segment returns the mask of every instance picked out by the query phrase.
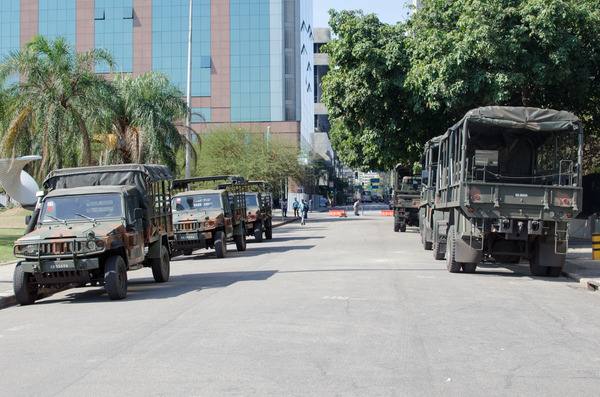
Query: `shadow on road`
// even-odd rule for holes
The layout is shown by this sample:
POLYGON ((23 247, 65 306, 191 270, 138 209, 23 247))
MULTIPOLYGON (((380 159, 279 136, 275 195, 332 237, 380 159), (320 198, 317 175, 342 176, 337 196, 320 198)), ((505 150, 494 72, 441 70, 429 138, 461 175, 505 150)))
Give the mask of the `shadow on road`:
POLYGON ((167 283, 155 283, 152 277, 144 278, 137 278, 129 281, 127 295, 123 301, 110 301, 103 287, 87 287, 79 289, 71 289, 65 298, 57 299, 56 295, 40 300, 36 304, 76 303, 107 302, 114 304, 139 300, 154 299, 166 299, 182 295, 190 292, 216 288, 223 288, 239 282, 254 281, 265 281, 278 271, 270 270, 268 271, 251 271, 231 272, 201 273, 171 276, 167 283))

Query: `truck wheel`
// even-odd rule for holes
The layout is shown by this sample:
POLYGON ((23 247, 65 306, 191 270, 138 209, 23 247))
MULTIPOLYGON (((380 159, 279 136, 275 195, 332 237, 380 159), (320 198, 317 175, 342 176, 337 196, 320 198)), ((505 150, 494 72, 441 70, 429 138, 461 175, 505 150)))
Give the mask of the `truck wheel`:
POLYGON ((272 221, 269 219, 267 222, 265 230, 265 238, 268 240, 272 239, 272 221))
POLYGON ((449 229, 447 240, 446 257, 446 263, 448 271, 452 273, 459 273, 463 264, 455 260, 456 243, 455 228, 453 224, 449 229))
POLYGON ((462 266, 463 272, 468 273, 475 273, 478 263, 463 263, 462 266))
POLYGON ((394 232, 398 232, 400 229, 400 224, 396 222, 394 224, 394 232))
POLYGON ((401 223, 400 226, 400 232, 406 232, 406 230, 407 224, 405 223, 401 223))
POLYGON ((37 297, 38 289, 38 285, 32 282, 33 274, 28 272, 24 272, 22 268, 22 264, 20 261, 16 266, 14 271, 13 278, 13 287, 15 295, 16 301, 21 305, 26 305, 33 304, 37 297))
POLYGON ((254 234, 253 232, 256 241, 258 242, 262 242, 263 241, 262 224, 261 222, 257 222, 255 225, 254 230, 254 234))
POLYGON ((540 245, 537 239, 532 246, 532 256, 530 259, 530 271, 533 276, 538 276, 543 277, 547 275, 547 270, 548 270, 547 266, 540 265, 540 245))
POLYGON ((445 254, 443 244, 439 242, 435 242, 437 243, 433 243, 433 255, 436 260, 442 260, 445 258, 445 254))
POLYGON ((223 258, 226 256, 227 252, 227 248, 225 239, 224 234, 222 231, 217 231, 215 235, 215 241, 214 246, 216 253, 217 258, 223 258))
POLYGON ((113 300, 117 300, 125 298, 127 291, 127 275, 124 261, 122 257, 118 255, 113 255, 106 260, 105 267, 105 288, 110 299, 113 300))
POLYGON ((431 241, 427 241, 427 238, 425 234, 425 230, 423 230, 421 234, 421 238, 424 250, 432 250, 433 248, 432 243, 431 241))
POLYGON ((155 282, 160 283, 168 281, 170 274, 170 258, 168 250, 163 244, 161 247, 160 258, 152 258, 152 271, 155 282))
POLYGON ((547 275, 550 277, 557 277, 561 276, 562 272, 562 266, 558 266, 556 267, 548 267, 547 270, 547 275))
POLYGON ((233 236, 236 244, 237 251, 245 251, 246 249, 246 234, 244 230, 241 234, 233 236))

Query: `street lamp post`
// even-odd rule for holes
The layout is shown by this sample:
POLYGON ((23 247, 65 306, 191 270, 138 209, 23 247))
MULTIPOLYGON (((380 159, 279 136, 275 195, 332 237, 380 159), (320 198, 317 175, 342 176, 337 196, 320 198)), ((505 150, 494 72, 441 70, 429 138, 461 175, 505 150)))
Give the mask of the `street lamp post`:
POLYGON ((193 0, 190 0, 189 5, 189 23, 188 46, 187 78, 187 102, 190 112, 186 119, 186 136, 187 140, 186 145, 186 178, 191 178, 191 73, 192 59, 191 55, 192 51, 192 20, 193 0))

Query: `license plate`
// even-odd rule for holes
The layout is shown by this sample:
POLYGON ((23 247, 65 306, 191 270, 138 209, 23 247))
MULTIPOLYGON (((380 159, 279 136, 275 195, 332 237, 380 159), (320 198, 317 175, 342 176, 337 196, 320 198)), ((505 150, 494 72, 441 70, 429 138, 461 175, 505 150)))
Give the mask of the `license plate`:
POLYGON ((180 234, 178 235, 180 240, 195 240, 198 238, 198 234, 196 233, 188 233, 184 234, 180 234))

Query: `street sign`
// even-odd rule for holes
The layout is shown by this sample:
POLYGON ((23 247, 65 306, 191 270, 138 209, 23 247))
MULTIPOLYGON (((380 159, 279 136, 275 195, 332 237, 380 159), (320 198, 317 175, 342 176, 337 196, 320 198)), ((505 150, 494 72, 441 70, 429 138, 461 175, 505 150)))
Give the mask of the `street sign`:
POLYGON ((297 186, 297 189, 304 189, 304 187, 302 186, 297 186))

